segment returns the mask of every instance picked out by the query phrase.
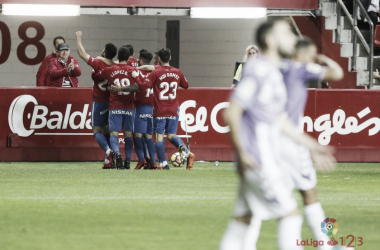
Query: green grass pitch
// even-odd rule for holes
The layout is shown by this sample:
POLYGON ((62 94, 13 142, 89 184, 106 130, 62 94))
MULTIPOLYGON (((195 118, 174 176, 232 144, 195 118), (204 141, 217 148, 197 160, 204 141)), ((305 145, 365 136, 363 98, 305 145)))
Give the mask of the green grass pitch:
MULTIPOLYGON (((74 162, 66 163, 0 163, 0 250, 87 249, 117 249, 182 250, 217 249, 231 214, 234 202, 237 180, 232 163, 222 163, 217 167, 212 163, 197 163, 192 171, 187 171, 182 168, 173 168, 169 171, 148 171, 104 170, 100 169, 101 164, 94 162, 78 163, 74 162)), ((380 164, 344 163, 338 165, 337 171, 327 174, 318 174, 318 182, 319 196, 327 216, 337 219, 340 226, 336 238, 351 234, 364 239, 364 245, 354 249, 379 249, 380 243, 380 164)), ((276 220, 263 223, 257 249, 276 249, 276 220)), ((304 221, 302 239, 310 239, 312 235, 304 221)), ((295 194, 301 206, 300 195, 295 194)), ((310 246, 304 249, 317 249, 310 246)))

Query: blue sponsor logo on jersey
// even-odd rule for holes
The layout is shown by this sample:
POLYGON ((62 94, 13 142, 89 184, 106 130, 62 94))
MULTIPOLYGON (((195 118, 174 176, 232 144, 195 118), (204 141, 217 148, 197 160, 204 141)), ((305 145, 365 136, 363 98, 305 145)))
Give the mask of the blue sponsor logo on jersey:
POLYGON ((131 116, 134 114, 130 111, 124 110, 113 110, 112 109, 111 114, 116 115, 127 115, 131 116))
POLYGON ((159 120, 166 119, 176 120, 178 118, 175 116, 170 116, 168 117, 157 117, 155 118, 159 120))

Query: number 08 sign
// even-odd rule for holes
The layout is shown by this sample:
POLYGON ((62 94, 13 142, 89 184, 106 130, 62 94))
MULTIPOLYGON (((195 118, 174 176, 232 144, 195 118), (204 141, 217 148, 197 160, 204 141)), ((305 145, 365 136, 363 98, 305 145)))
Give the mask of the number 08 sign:
MULTIPOLYGON (((23 63, 27 65, 34 65, 38 64, 42 62, 46 55, 46 50, 45 45, 41 43, 41 39, 44 37, 45 33, 44 27, 40 23, 33 21, 28 21, 21 24, 18 29, 18 35, 22 42, 18 45, 17 50, 17 56, 19 60, 23 63), (37 55, 33 58, 28 58, 26 54, 26 48, 30 45, 35 46, 37 50, 37 55), (36 33, 35 37, 28 37, 26 31, 30 28, 36 29, 36 33)), ((2 44, 0 58, 0 64, 5 63, 9 57, 11 50, 11 36, 10 31, 8 27, 5 23, 0 21, 0 29, 2 40, 2 44)))

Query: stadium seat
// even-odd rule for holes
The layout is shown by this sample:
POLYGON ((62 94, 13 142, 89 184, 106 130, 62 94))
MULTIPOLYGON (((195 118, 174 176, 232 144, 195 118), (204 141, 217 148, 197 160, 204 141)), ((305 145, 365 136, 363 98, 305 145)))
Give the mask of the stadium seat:
POLYGON ((374 47, 380 47, 380 25, 378 25, 375 27, 374 42, 374 47))

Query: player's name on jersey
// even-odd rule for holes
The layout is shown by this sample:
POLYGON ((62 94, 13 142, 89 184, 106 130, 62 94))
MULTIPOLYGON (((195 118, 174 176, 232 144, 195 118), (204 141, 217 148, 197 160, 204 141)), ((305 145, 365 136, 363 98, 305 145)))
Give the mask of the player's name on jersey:
POLYGON ((127 76, 128 74, 128 72, 124 70, 115 70, 117 71, 113 71, 110 76, 111 77, 113 77, 118 74, 123 74, 127 76))
POLYGON ((173 77, 178 80, 179 78, 179 76, 177 74, 173 73, 166 73, 159 77, 159 78, 161 81, 167 77, 173 77))
POLYGON ((126 110, 111 110, 111 113, 116 115, 119 114, 132 116, 134 114, 130 111, 126 110))

